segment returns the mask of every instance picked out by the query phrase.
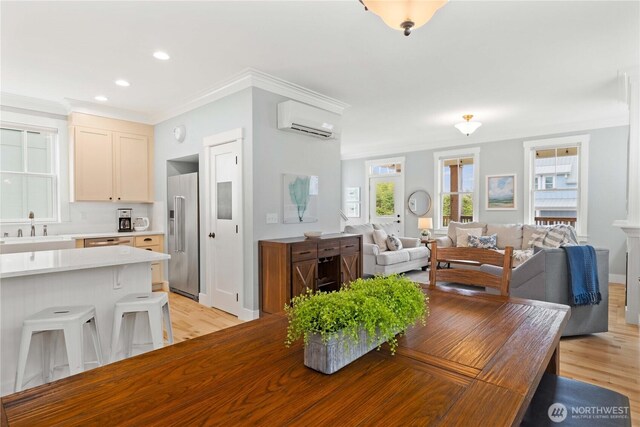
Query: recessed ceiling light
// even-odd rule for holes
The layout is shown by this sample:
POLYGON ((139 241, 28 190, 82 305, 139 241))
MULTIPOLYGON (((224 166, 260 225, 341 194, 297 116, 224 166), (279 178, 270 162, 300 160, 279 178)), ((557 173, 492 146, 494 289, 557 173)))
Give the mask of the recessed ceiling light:
POLYGON ((115 84, 122 87, 129 87, 130 85, 131 84, 127 81, 122 79, 119 79, 115 81, 115 84))
POLYGON ((166 60, 170 59, 170 56, 165 52, 161 51, 157 51, 153 53, 153 56, 157 59, 162 60, 166 60))
POLYGON ((100 95, 99 96, 95 96, 94 99, 98 101, 104 102, 108 101, 108 98, 106 96, 100 95))

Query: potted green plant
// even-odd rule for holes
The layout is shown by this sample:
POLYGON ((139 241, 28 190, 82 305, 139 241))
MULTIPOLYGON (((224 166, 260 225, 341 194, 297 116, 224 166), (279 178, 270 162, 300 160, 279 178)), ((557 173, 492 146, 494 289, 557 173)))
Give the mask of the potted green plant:
POLYGON ((287 347, 302 337, 305 345, 304 362, 307 367, 328 374, 333 373, 386 341, 393 355, 398 345, 396 335, 418 322, 425 324, 428 313, 428 298, 422 291, 419 285, 404 276, 392 275, 357 280, 335 292, 310 292, 293 298, 291 304, 285 308, 289 321, 286 343, 287 347))

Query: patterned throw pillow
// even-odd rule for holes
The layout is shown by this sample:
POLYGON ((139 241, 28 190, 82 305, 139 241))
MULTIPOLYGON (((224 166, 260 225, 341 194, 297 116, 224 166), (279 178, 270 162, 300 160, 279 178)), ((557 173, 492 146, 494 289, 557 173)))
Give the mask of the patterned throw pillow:
POLYGON ((479 236, 469 235, 468 240, 468 246, 470 247, 486 249, 497 249, 497 234, 493 234, 489 236, 479 236))
POLYGON ((528 243, 529 248, 542 247, 540 248, 545 247, 544 245, 544 241, 547 234, 549 230, 545 228, 546 229, 543 229, 537 230, 532 233, 531 238, 528 243))
POLYGON ((569 246, 578 244, 576 233, 574 228, 568 225, 562 224, 554 225, 554 226, 550 228, 544 239, 543 243, 544 247, 557 248, 564 246, 569 246))
POLYGON ((472 235, 475 236, 482 236, 483 228, 462 228, 460 227, 456 229, 456 247, 468 247, 468 236, 472 235))
POLYGON ((387 238, 386 242, 387 246, 390 251, 397 251, 402 249, 403 247, 402 243, 400 239, 394 235, 389 235, 387 238))

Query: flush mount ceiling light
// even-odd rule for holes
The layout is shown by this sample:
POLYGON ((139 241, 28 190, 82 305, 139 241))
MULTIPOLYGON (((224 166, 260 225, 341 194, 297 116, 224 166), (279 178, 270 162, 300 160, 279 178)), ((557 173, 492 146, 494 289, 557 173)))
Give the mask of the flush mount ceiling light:
POLYGON ((428 22, 432 18, 436 11, 446 4, 448 0, 358 0, 364 5, 365 10, 369 10, 380 17, 389 27, 397 30, 404 31, 404 35, 409 36, 413 30, 419 28, 428 22))
POLYGON ((102 95, 97 95, 99 96, 95 96, 94 99, 101 102, 105 102, 109 100, 108 99, 107 97, 102 95))
POLYGON ((119 79, 115 81, 115 84, 122 87, 129 87, 130 85, 131 84, 127 81, 122 79, 119 79))
POLYGON ((159 60, 169 60, 170 58, 170 56, 165 52, 161 51, 157 51, 153 53, 153 55, 154 57, 159 60))
POLYGON ((474 115, 470 114, 462 116, 465 121, 457 124, 455 126, 459 131, 468 136, 477 130, 483 123, 477 122, 470 122, 474 115))

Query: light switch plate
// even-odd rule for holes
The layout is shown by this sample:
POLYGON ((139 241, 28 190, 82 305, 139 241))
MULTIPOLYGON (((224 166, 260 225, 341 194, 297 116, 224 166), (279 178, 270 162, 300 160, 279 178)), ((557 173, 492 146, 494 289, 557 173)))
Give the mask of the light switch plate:
POLYGON ((266 223, 269 224, 277 224, 278 222, 278 214, 276 213, 270 213, 266 214, 266 223))

